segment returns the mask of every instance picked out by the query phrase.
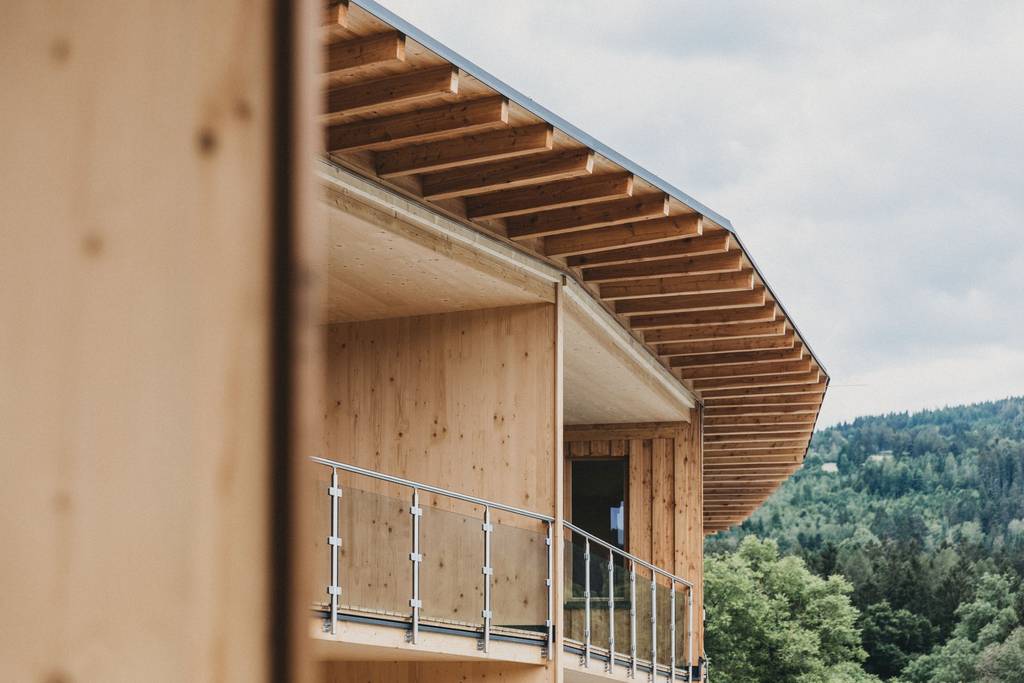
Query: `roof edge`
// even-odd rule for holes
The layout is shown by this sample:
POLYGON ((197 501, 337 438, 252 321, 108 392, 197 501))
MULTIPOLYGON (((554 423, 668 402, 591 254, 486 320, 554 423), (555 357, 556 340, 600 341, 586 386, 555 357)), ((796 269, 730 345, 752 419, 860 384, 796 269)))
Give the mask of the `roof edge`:
POLYGON ((792 317, 786 309, 735 229, 730 220, 645 168, 624 156, 487 71, 424 32, 417 27, 373 0, 349 0, 349 4, 354 4, 385 22, 483 83, 535 115, 547 121, 589 148, 612 161, 713 221, 732 234, 753 268, 824 375, 829 378, 829 373, 792 317))

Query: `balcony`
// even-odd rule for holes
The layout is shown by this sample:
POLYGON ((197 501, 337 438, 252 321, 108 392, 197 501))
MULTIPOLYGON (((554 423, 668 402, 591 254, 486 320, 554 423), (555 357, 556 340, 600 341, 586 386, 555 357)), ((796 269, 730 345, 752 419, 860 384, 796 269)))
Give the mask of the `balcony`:
POLYGON ((557 628, 562 631, 563 665, 575 677, 636 678, 638 674, 660 680, 693 680, 694 613, 691 583, 598 539, 577 527, 542 514, 322 458, 314 458, 318 472, 313 516, 316 526, 314 629, 320 658, 374 660, 492 660, 542 665, 553 659, 557 628), (560 614, 554 613, 559 594, 562 601, 560 614))

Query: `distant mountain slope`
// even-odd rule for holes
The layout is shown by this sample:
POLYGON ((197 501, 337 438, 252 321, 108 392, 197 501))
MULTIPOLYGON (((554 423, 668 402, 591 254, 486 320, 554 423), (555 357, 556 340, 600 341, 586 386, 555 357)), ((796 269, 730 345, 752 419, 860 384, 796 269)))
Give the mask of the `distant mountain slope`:
MULTIPOLYGON (((860 418, 816 433, 805 466, 741 527, 708 539, 706 548, 709 553, 732 551, 747 534, 776 539, 782 553, 801 556, 819 575, 842 574, 854 584, 853 602, 861 610, 869 670, 887 678, 899 673, 912 659, 962 632, 958 626, 969 603, 977 600, 982 575, 1002 575, 1018 603, 1012 606, 1024 624, 1024 592, 1017 592, 1024 569, 1024 397, 1003 400, 931 411, 860 418)), ((908 680, 945 680, 931 669, 928 678, 908 680)))

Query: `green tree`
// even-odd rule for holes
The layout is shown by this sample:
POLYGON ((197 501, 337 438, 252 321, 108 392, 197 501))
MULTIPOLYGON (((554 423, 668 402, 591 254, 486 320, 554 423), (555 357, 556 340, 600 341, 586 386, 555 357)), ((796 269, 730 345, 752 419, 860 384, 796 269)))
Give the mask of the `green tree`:
POLYGON ((933 641, 934 635, 934 628, 928 620, 905 609, 894 610, 888 602, 884 601, 870 606, 864 614, 861 621, 864 647, 869 654, 864 666, 865 670, 887 679, 899 674, 914 657, 925 652, 933 641))
MULTIPOLYGON (((930 653, 913 660, 904 672, 903 677, 913 683, 959 683, 978 680, 980 674, 979 667, 982 652, 994 646, 993 653, 1000 652, 1008 637, 1021 622, 1015 606, 1017 598, 1012 581, 1003 575, 985 574, 979 580, 974 600, 963 604, 956 610, 957 622, 950 640, 930 653)), ((1013 644, 1007 647, 1006 659, 1013 659, 1013 644)), ((1005 659, 993 654, 993 661, 1003 662, 1005 659)))
POLYGON ((858 613, 849 600, 851 585, 839 575, 823 579, 810 572, 802 560, 794 556, 780 557, 777 543, 746 537, 734 553, 708 556, 705 566, 705 602, 708 613, 706 647, 716 680, 728 683, 833 683, 844 682, 857 683, 878 680, 862 670, 859 664, 866 658, 856 624, 858 613))
POLYGON ((1017 628, 1004 642, 991 645, 984 650, 979 657, 977 666, 979 683, 1024 683, 1024 628, 1017 628))

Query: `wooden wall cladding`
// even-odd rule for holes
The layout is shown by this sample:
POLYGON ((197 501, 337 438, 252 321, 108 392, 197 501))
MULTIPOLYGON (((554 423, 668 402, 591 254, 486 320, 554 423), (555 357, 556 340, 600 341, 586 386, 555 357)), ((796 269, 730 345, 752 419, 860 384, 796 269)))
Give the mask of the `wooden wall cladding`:
POLYGON ((555 322, 554 305, 540 304, 334 325, 327 327, 327 376, 324 457, 549 514, 554 513, 553 484, 555 322))
MULTIPOLYGON (((327 328, 327 379, 323 454, 330 459, 554 516, 555 423, 555 307, 549 303, 384 320, 336 324, 327 328)), ((410 575, 408 558, 410 489, 345 472, 341 481, 347 492, 341 501, 343 605, 353 610, 407 615, 410 575)), ((422 494, 423 619, 459 624, 479 624, 482 605, 482 508, 440 495, 422 494)), ((539 625, 546 619, 546 527, 542 522, 495 510, 492 563, 495 625, 539 625)), ((327 539, 330 521, 326 492, 329 469, 321 466, 313 514, 316 523, 313 604, 324 603, 329 580, 327 539)))
MULTIPOLYGON (((567 460, 594 458, 626 458, 628 463, 627 520, 628 528, 627 550, 635 555, 694 583, 696 638, 695 656, 700 653, 703 567, 703 535, 702 450, 699 412, 693 411, 690 422, 637 426, 631 435, 629 426, 566 426, 564 452, 567 460)), ((571 510, 571 465, 565 468, 565 510, 571 510)))
POLYGON ((543 683, 555 680, 555 672, 552 666, 517 665, 500 662, 369 662, 334 662, 321 664, 320 680, 324 683, 463 683, 467 681, 499 681, 503 683, 543 683))

